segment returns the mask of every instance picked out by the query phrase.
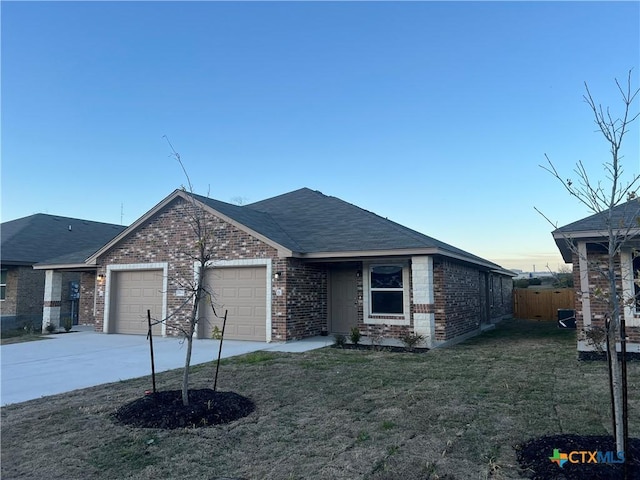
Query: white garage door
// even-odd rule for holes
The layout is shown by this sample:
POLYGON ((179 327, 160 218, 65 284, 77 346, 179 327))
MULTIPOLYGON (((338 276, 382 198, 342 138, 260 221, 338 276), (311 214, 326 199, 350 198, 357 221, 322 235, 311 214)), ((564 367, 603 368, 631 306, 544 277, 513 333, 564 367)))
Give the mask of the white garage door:
MULTIPOLYGON (((206 276, 206 284, 212 286, 214 294, 214 304, 219 315, 223 317, 225 309, 228 311, 227 322, 225 329, 225 339, 266 341, 266 267, 234 267, 232 268, 217 268, 208 270, 206 276)), ((204 324, 201 328, 205 338, 211 338, 212 332, 215 326, 222 330, 222 320, 215 318, 209 305, 203 305, 204 313, 204 324)))
MULTIPOLYGON (((113 326, 110 330, 114 333, 135 334, 148 334, 147 310, 151 310, 151 317, 158 320, 162 318, 162 300, 163 270, 136 270, 114 272, 112 276, 112 290, 116 294, 112 295, 111 320, 113 326)), ((161 335, 161 324, 153 326, 153 335, 161 335)))

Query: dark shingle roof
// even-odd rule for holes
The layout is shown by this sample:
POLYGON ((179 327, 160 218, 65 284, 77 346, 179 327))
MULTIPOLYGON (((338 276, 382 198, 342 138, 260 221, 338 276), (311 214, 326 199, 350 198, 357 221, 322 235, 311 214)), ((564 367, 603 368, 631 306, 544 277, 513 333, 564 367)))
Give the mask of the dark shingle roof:
POLYGON ((227 203, 205 197, 199 195, 193 194, 195 198, 221 213, 241 224, 261 234, 275 242, 294 251, 301 251, 301 247, 279 226, 269 214, 253 209, 248 206, 240 206, 227 203))
POLYGON ((26 217, 2 223, 1 227, 0 260, 3 264, 26 265, 31 265, 42 262, 50 263, 51 259, 67 260, 55 263, 81 263, 90 255, 125 229, 124 226, 45 214, 35 214, 26 217))
POLYGON ((461 257, 475 263, 480 262, 501 270, 500 266, 433 238, 415 231, 344 201, 307 188, 303 188, 295 191, 243 206, 237 206, 195 195, 194 196, 216 210, 285 247, 297 253, 352 252, 432 248, 461 257))
MULTIPOLYGON (((640 207, 640 199, 636 198, 612 208, 612 220, 614 228, 620 228, 639 227, 640 207)), ((598 213, 559 228, 553 231, 553 234, 568 234, 576 232, 604 231, 607 227, 608 210, 605 211, 598 213)))

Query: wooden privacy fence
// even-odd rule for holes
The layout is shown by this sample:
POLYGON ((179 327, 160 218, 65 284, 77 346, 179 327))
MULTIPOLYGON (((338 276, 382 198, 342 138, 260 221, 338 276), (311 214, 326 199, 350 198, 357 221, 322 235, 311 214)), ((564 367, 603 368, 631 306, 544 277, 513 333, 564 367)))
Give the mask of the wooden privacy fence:
POLYGON ((517 288, 513 290, 514 314, 514 318, 525 319, 552 320, 557 320, 557 313, 558 309, 575 309, 575 290, 572 288, 546 289, 517 288))

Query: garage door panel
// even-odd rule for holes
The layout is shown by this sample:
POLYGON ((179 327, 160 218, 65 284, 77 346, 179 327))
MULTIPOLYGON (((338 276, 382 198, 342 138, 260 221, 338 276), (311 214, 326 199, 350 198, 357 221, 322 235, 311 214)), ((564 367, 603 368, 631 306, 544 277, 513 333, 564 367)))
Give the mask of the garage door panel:
MULTIPOLYGON (((163 297, 162 288, 163 278, 161 270, 152 270, 150 271, 125 271, 113 273, 113 285, 115 292, 113 301, 116 305, 113 310, 115 314, 110 320, 112 326, 110 330, 116 333, 139 334, 146 334, 148 329, 147 316, 147 310, 151 311, 152 319, 162 319, 162 303, 163 297)), ((153 326, 154 335, 161 335, 161 323, 153 326)))
POLYGON ((221 293, 221 297, 227 299, 232 298, 236 298, 238 295, 237 288, 235 287, 224 287, 221 293))
POLYGON ((157 292, 158 291, 152 288, 145 288, 143 291, 143 297, 148 298, 152 298, 156 296, 157 292))
POLYGON ((253 307, 249 306, 239 306, 237 310, 237 316, 242 318, 242 320, 250 320, 252 316, 253 317, 255 313, 255 309, 253 307))
MULTIPOLYGON (((206 279, 213 292, 217 311, 221 314, 228 310, 227 323, 225 330, 225 338, 231 339, 266 341, 266 267, 231 267, 229 268, 216 268, 208 271, 206 279)), ((206 312, 207 319, 203 328, 205 337, 210 337, 214 326, 222 327, 222 321, 213 317, 212 313, 206 312)))
POLYGON ((260 298, 256 299, 255 296, 255 291, 256 289, 249 287, 239 287, 237 291, 238 293, 238 297, 246 300, 247 299, 251 299, 260 300, 260 298))
POLYGON ((235 269, 221 269, 218 273, 217 275, 219 279, 226 280, 236 280, 237 278, 237 270, 235 269))
POLYGON ((237 278, 241 280, 246 280, 255 279, 256 277, 256 270, 254 269, 239 269, 238 272, 237 278))
POLYGON ((253 336, 255 332, 255 330, 253 326, 245 325, 239 325, 237 328, 236 332, 238 335, 247 336, 253 336))

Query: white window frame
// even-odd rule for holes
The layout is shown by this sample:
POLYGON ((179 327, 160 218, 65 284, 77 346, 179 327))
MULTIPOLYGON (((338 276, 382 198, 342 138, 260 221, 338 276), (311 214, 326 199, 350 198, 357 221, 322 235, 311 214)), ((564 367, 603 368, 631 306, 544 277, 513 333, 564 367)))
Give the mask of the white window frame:
POLYGON ((633 255, 631 249, 625 249, 620 252, 621 268, 621 278, 623 289, 624 313, 626 326, 631 327, 636 327, 640 326, 640 309, 637 308, 635 300, 631 305, 631 301, 635 299, 634 271, 633 270, 633 255))
MULTIPOLYGON (((410 274, 408 261, 389 260, 389 261, 380 260, 363 263, 363 294, 364 320, 364 324, 410 325, 410 274), (381 266, 396 266, 402 268, 402 275, 403 309, 403 313, 384 313, 372 312, 372 299, 371 276, 372 268, 381 266)), ((396 288, 391 290, 397 291, 396 288)))

